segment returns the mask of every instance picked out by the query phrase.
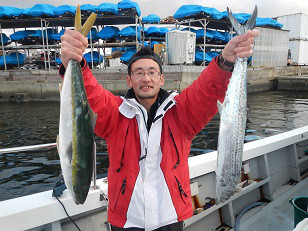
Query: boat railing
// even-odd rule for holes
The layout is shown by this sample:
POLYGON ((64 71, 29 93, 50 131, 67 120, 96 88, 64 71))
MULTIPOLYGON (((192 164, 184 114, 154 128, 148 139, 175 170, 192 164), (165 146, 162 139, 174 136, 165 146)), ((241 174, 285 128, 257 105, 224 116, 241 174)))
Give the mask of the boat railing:
POLYGON ((46 144, 42 144, 36 145, 24 146, 20 147, 6 148, 0 149, 0 154, 16 153, 23 152, 34 151, 38 151, 47 150, 52 148, 57 147, 57 143, 50 143, 46 144))

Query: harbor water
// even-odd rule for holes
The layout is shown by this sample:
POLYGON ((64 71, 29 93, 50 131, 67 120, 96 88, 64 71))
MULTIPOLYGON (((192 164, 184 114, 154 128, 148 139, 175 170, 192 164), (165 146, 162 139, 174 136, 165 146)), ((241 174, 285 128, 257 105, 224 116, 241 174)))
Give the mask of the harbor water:
MULTIPOLYGON (((263 138, 300 127, 308 124, 308 92, 272 91, 253 93, 248 95, 248 116, 246 132, 246 141, 263 138)), ((39 144, 54 143, 58 134, 59 114, 59 102, 30 102, 26 103, 0 103, 0 148, 5 148, 25 146, 39 144)), ((58 180, 60 173, 60 163, 56 148, 44 151, 27 152, 4 154, 0 154, 0 201, 52 189, 58 180)), ((217 142, 219 126, 219 115, 216 115, 212 120, 193 140, 191 148, 191 155, 197 155, 206 153, 217 148, 217 142)), ((105 141, 98 137, 95 137, 97 145, 97 165, 98 177, 106 176, 108 165, 108 159, 105 141)))

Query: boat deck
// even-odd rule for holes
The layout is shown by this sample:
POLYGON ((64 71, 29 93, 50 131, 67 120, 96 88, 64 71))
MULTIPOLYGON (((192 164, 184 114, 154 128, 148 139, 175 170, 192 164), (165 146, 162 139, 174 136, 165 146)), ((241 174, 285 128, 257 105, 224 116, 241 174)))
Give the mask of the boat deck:
POLYGON ((294 210, 293 205, 289 203, 289 199, 301 196, 308 196, 308 176, 305 179, 295 185, 286 185, 280 188, 274 195, 275 200, 263 206, 254 208, 249 211, 243 216, 241 220, 240 231, 247 231, 245 230, 254 231, 289 231, 294 229, 294 210))

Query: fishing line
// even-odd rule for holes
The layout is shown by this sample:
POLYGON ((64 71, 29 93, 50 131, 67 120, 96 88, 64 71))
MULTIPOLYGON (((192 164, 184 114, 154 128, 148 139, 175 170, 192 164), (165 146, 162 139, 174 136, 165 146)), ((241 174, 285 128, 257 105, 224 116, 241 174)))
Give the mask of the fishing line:
POLYGON ((300 145, 296 143, 296 146, 299 147, 303 147, 308 146, 308 144, 300 145))
POLYGON ((69 218, 79 231, 81 231, 81 230, 72 218, 71 218, 66 209, 62 202, 59 200, 57 196, 54 197, 59 201, 59 202, 62 206, 68 218, 69 218))
MULTIPOLYGON (((106 204, 106 207, 107 211, 108 211, 109 201, 108 196, 104 193, 102 189, 100 189, 101 193, 102 193, 102 197, 106 204)), ((109 229, 109 231, 113 231, 112 230, 110 223, 108 222, 108 218, 107 219, 106 224, 109 229)), ((107 213, 107 217, 108 216, 108 212, 107 213)), ((107 183, 106 181, 105 183, 107 183)))

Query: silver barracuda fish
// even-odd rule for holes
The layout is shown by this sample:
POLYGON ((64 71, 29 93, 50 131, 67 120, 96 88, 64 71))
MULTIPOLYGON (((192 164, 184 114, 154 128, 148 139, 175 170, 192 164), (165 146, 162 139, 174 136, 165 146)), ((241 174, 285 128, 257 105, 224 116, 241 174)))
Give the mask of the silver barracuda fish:
MULTIPOLYGON (((91 109, 88 102, 84 86, 82 72, 80 64, 75 60, 70 60, 67 67, 62 85, 60 88, 60 95, 61 99, 60 104, 60 111, 59 134, 57 140, 62 172, 66 186, 68 189, 76 204, 82 204, 85 202, 90 186, 93 173, 94 156, 96 151, 93 132, 96 120, 96 116, 91 109)), ((75 18, 75 30, 80 31, 83 35, 87 35, 89 31, 96 19, 96 15, 91 15, 83 27, 81 27, 81 19, 80 8, 78 5, 75 18)))
MULTIPOLYGON (((217 153, 218 151, 216 175, 216 204, 223 202, 230 198, 234 193, 241 174, 242 160, 247 114, 247 109, 246 105, 247 101, 247 92, 246 85, 247 81, 246 77, 247 65, 247 58, 237 58, 231 78, 228 87, 223 104, 218 100, 218 107, 220 115, 220 122, 217 153)), ((227 9, 230 21, 237 34, 241 35, 254 28, 257 15, 257 6, 256 6, 252 15, 245 25, 241 25, 235 18, 229 8, 227 9)))

